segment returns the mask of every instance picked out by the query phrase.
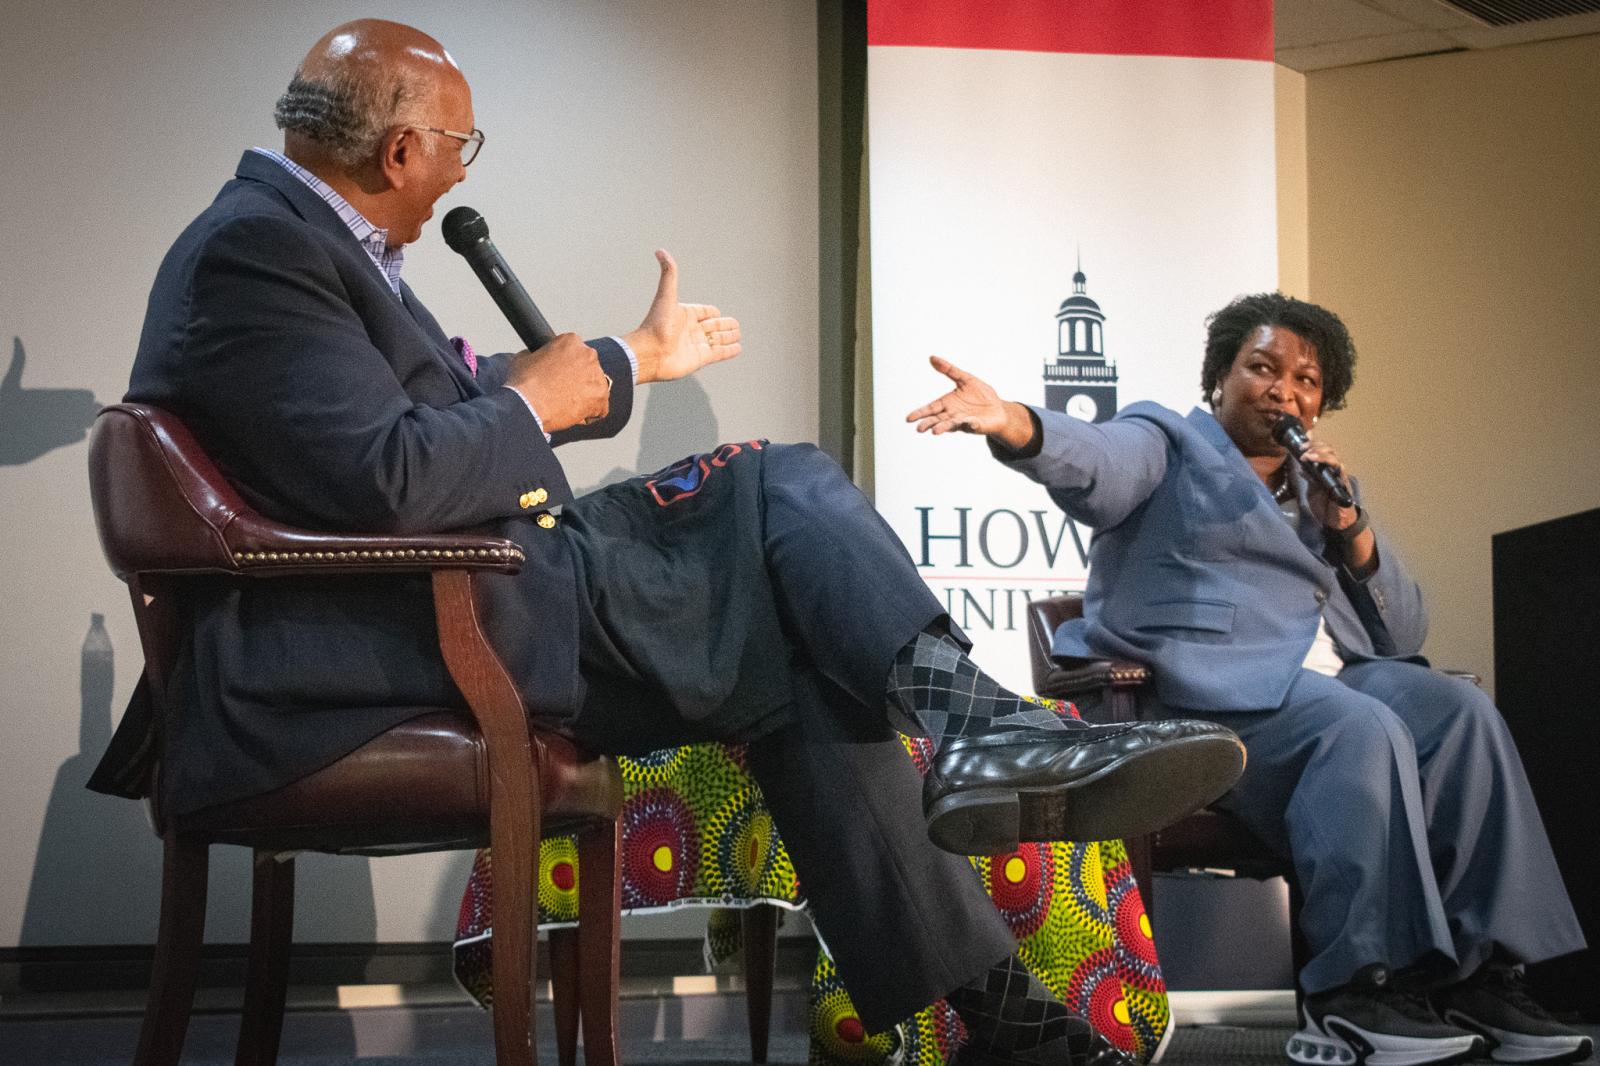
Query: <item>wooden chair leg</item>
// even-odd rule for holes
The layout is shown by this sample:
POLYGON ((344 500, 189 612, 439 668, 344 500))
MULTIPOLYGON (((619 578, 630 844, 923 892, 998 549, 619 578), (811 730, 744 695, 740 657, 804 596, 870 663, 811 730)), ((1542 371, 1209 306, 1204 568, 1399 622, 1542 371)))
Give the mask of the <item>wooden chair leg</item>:
POLYGON ((159 926, 147 1004, 134 1061, 135 1066, 176 1066, 180 1057, 190 1017, 204 928, 208 875, 208 845, 169 834, 164 841, 163 882, 159 926))
MULTIPOLYGON (((530 814, 519 828, 501 825, 509 817, 498 806, 491 818, 491 845, 494 865, 492 978, 494 991, 492 1010, 497 1066, 536 1066, 533 1020, 533 991, 536 986, 535 953, 537 895, 534 886, 538 859, 540 819, 537 803, 528 804, 530 814)), ((503 782, 495 781, 497 791, 503 782)))
POLYGON ((1304 994, 1299 983, 1299 977, 1304 968, 1310 962, 1311 950, 1310 945, 1303 931, 1301 921, 1303 906, 1303 898, 1299 888, 1297 879, 1291 875, 1285 878, 1288 886, 1290 938, 1295 997, 1297 1012, 1303 1004, 1304 994))
POLYGON ((618 1028, 618 991, 620 964, 621 844, 620 821, 591 826, 579 835, 579 977, 585 1065, 590 1066, 617 1066, 619 1059, 618 1028))
POLYGON ((432 577, 441 652, 484 737, 488 757, 491 852, 493 856, 493 948, 491 969, 494 991, 492 1007, 497 1066, 535 1066, 532 993, 535 986, 536 878, 542 828, 541 783, 521 694, 490 647, 478 619, 473 574, 466 570, 435 570, 432 577))
POLYGON ((758 1066, 763 1066, 767 1061, 779 915, 778 908, 768 903, 745 908, 741 915, 744 981, 746 988, 746 1003, 751 1049, 751 1061, 758 1066))
POLYGON ((235 1061, 236 1066, 276 1066, 283 1024, 293 926, 294 898, 294 861, 292 857, 279 861, 272 852, 256 850, 254 854, 250 951, 241 1026, 235 1061))
POLYGON ((555 1023, 559 1066, 575 1066, 576 1062, 580 1008, 579 936, 576 928, 568 927, 549 930, 552 1000, 555 1023))
POLYGON ((1148 916, 1153 922, 1155 909, 1152 854, 1153 835, 1142 835, 1128 838, 1124 841, 1128 854, 1133 876, 1138 887, 1148 916))

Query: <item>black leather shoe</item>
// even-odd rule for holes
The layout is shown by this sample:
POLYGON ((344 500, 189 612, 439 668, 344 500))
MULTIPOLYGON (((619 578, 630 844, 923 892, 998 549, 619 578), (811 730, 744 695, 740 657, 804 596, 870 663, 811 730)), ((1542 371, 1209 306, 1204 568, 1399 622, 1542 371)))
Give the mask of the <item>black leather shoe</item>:
MULTIPOLYGON (((1065 1038, 1053 1040, 1042 1046, 1034 1046, 1021 1049, 979 1048, 969 1043, 960 1044, 954 1056, 952 1066, 1089 1066, 1098 1041, 1104 1043, 1104 1038, 1091 1027, 1088 1022, 1075 1015, 1069 1015, 1070 1028, 1065 1038)), ((1107 1060, 1106 1066, 1122 1066, 1115 1060, 1107 1060)))
MULTIPOLYGON (((1084 1022, 1081 1033, 1074 1032, 1067 1054, 1067 1066, 1140 1066, 1139 1060, 1111 1044, 1109 1040, 1084 1022)), ((1049 1057, 1036 1054, 1018 1055, 1007 1055, 977 1050, 969 1045, 961 1045, 954 1058, 954 1066, 1044 1066, 1049 1057)))
POLYGON ((1085 1066, 1141 1066, 1138 1059, 1113 1045, 1105 1036, 1096 1031, 1085 1061, 1085 1066))
POLYGON ((1164 719, 1145 722, 1115 723, 1068 730, 1019 729, 951 739, 940 749, 924 782, 924 808, 932 841, 944 850, 965 855, 1002 854, 1016 849, 1020 841, 1094 841, 1141 835, 1156 830, 1221 797, 1241 775, 1245 761, 1245 746, 1230 729, 1206 721, 1164 719))

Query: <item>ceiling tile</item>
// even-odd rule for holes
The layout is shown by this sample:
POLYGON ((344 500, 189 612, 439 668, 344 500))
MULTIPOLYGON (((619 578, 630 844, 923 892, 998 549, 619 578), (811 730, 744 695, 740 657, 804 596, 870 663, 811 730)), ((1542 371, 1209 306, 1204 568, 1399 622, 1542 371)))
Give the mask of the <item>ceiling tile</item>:
POLYGON ((1275 58, 1278 63, 1302 72, 1457 49, 1463 46, 1444 33, 1426 30, 1338 41, 1298 48, 1278 49, 1275 58))
POLYGON ((1277 0, 1274 12, 1275 45, 1279 51, 1352 39, 1415 31, 1418 26, 1354 0, 1277 0))
MULTIPOLYGON (((1448 29, 1478 25, 1477 22, 1458 9, 1441 0, 1362 0, 1370 7, 1387 12, 1420 28, 1448 29)), ((1282 8, 1287 3, 1295 4, 1310 3, 1315 4, 1319 0, 1278 0, 1277 7, 1282 8)))

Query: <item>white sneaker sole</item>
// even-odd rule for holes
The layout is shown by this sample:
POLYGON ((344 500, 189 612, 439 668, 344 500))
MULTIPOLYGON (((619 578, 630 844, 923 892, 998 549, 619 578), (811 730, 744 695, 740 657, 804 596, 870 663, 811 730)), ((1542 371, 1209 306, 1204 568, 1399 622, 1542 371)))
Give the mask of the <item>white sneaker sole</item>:
POLYGON ((1292 1061, 1310 1066, 1437 1066, 1464 1061, 1478 1055, 1483 1042, 1478 1036, 1466 1035, 1456 1038, 1416 1038, 1369 1032, 1336 1015, 1322 1018, 1322 1028, 1310 1022, 1289 1039, 1285 1051, 1292 1061))
POLYGON ((1592 1050, 1592 1042, 1588 1036, 1581 1034, 1553 1036, 1541 1036, 1498 1029, 1475 1020, 1456 1010, 1445 1010, 1444 1020, 1450 1024, 1482 1035, 1489 1044, 1491 1061, 1507 1063, 1557 1063, 1581 1061, 1589 1056, 1592 1050))
POLYGON ((1169 1014, 1167 1026, 1155 1050, 1148 1060, 1148 1066, 1157 1066, 1162 1060, 1173 1040, 1177 1025, 1176 1013, 1171 1011, 1169 1002, 1169 1014))

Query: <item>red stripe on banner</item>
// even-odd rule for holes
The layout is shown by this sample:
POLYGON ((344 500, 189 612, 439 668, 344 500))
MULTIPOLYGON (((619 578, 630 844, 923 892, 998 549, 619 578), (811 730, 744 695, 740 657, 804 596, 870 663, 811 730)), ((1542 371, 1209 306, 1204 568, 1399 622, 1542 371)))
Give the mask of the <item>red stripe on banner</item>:
POLYGON ((1266 60, 1273 59, 1272 0, 868 0, 868 44, 1070 53, 1149 55, 1266 60))

